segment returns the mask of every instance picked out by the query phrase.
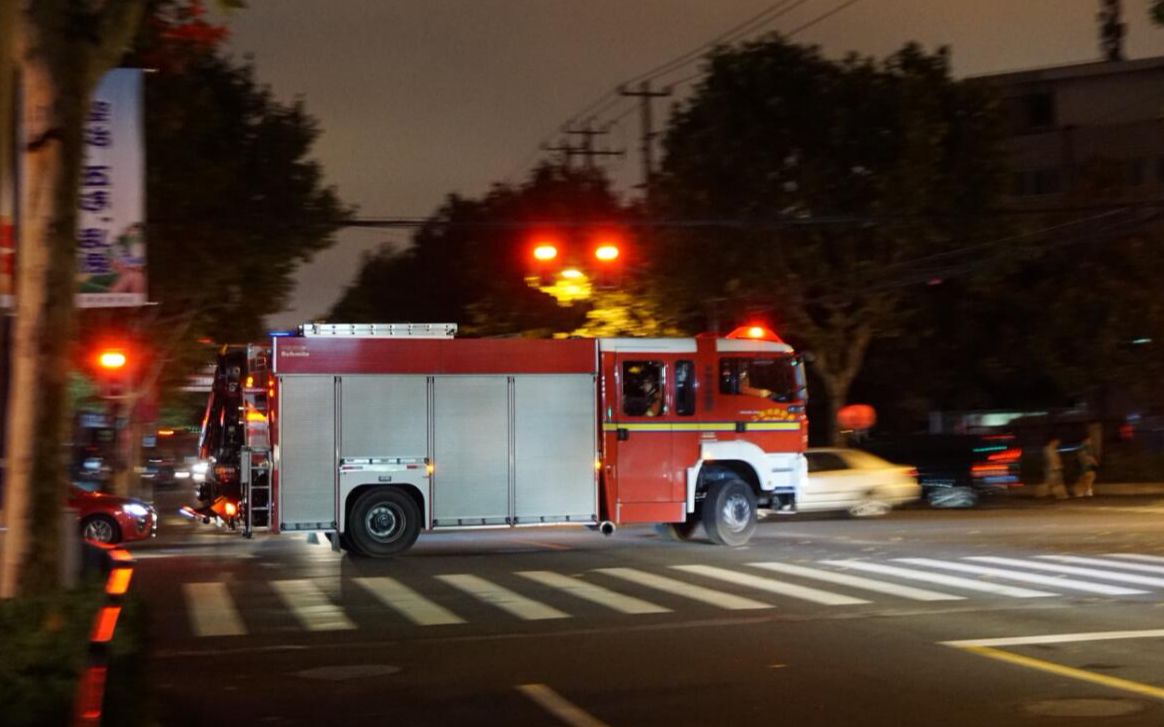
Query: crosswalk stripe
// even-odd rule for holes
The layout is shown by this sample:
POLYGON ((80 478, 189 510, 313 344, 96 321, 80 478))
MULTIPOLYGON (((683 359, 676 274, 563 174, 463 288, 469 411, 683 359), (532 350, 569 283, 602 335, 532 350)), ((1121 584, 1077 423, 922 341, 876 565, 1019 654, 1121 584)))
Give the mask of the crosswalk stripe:
POLYGON ((309 579, 273 580, 270 585, 304 628, 311 631, 349 630, 357 627, 345 614, 342 609, 333 604, 316 584, 309 579))
POLYGON ((1109 552, 1108 557, 1119 558, 1143 561, 1147 562, 1164 563, 1164 557, 1151 555, 1142 554, 1110 553, 1109 552))
POLYGON ((193 633, 198 637, 244 635, 247 631, 224 583, 210 582, 206 583, 187 583, 182 585, 193 633))
MULTIPOLYGON (((1132 595, 1144 592, 1117 586, 1091 583, 1057 576, 1049 576, 1021 571, 962 563, 942 561, 925 558, 906 558, 896 560, 914 565, 926 566, 990 576, 1047 586, 1061 589, 1074 590, 1105 595, 1132 595)), ((1008 564, 1035 568, 1038 564, 1028 564, 1023 561, 1015 561, 1008 564)))
POLYGON ((965 600, 963 596, 950 594, 840 573, 775 562, 754 562, 747 565, 780 573, 818 580, 870 591, 888 594, 919 601, 965 600))
POLYGON ((1019 598, 1052 597, 1060 594, 986 582, 955 576, 857 560, 823 560, 823 564, 860 570, 944 585, 967 590, 978 591, 1019 598))
POLYGON ((617 578, 658 590, 730 610, 759 609, 773 608, 769 604, 695 585, 631 568, 600 568, 595 571, 617 578))
POLYGON ((510 590, 474 575, 468 574, 437 575, 436 578, 484 602, 499 608, 525 620, 539 620, 569 618, 570 615, 547 605, 520 595, 510 590))
POLYGON ((788 583, 722 568, 702 565, 678 565, 671 568, 678 570, 720 580, 755 589, 825 605, 849 605, 866 604, 870 601, 854 597, 788 583))
POLYGON ((374 596, 382 603, 398 612, 416 624, 423 626, 457 624, 465 623, 464 620, 442 606, 426 598, 410 588, 389 577, 358 577, 353 580, 374 596))
POLYGON ((1164 574, 1164 565, 1150 565, 1138 563, 1128 563, 1115 561, 1108 559, 1072 556, 1043 555, 1038 558, 1061 562, 1088 565, 1097 565, 1133 571, 1156 573, 1164 574))
POLYGON ((549 571, 521 571, 516 574, 547 586, 561 590, 575 596, 623 613, 633 614, 664 613, 672 610, 644 600, 629 596, 571 577, 549 571))
MULTIPOLYGON (((1084 576, 1106 580, 1111 580, 1145 586, 1164 587, 1164 578, 1100 570, 1097 569, 1047 563, 1026 561, 1009 558, 977 556, 968 559, 978 561, 1017 566, 1038 570, 1084 576)), ((1145 592, 1128 589, 1117 595, 1124 595, 1145 592)), ((1111 586, 1105 586, 1109 588, 1116 588, 1111 586)))

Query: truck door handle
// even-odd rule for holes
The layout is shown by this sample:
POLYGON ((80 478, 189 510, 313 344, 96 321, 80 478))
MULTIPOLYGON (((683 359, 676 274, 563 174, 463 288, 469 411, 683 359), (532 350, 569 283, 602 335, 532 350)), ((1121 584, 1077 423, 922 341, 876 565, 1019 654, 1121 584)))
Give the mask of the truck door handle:
POLYGON ((629 429, 622 427, 616 428, 616 433, 617 441, 627 441, 629 437, 629 429))

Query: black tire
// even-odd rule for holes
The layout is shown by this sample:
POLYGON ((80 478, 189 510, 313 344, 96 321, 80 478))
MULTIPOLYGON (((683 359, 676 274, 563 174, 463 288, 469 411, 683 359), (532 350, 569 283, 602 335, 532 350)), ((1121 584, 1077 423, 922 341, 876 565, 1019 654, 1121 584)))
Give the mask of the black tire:
POLYGON ((849 516, 853 518, 864 519, 883 517, 889 514, 892 509, 892 504, 886 499, 878 488, 873 488, 864 494, 862 498, 851 506, 848 511, 849 516))
POLYGON ((757 526, 757 504, 755 494, 747 483, 737 477, 713 482, 709 487, 702 505, 702 522, 709 538, 715 543, 732 547, 742 546, 747 543, 757 526))
POLYGON ((345 536, 350 542, 352 552, 371 557, 386 557, 403 552, 412 546, 419 534, 421 515, 418 506, 407 493, 395 488, 376 488, 364 493, 356 500, 348 520, 345 536))
POLYGON ((100 513, 86 518, 81 522, 81 534, 84 539, 105 544, 115 544, 121 541, 122 535, 120 527, 114 518, 100 513))
POLYGON ((675 523, 659 523, 655 525, 655 530, 662 538, 674 541, 687 541, 692 537, 699 524, 698 515, 691 515, 685 522, 675 523))
POLYGON ((354 552, 354 550, 350 536, 346 533, 339 534, 341 533, 327 532, 327 537, 333 546, 336 546, 338 541, 338 548, 343 551, 354 552))

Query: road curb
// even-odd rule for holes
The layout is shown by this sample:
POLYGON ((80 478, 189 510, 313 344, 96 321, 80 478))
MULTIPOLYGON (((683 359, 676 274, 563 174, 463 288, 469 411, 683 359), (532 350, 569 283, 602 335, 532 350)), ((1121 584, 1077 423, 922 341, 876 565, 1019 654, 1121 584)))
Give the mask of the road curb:
POLYGON ((125 548, 102 546, 110 569, 105 586, 106 602, 95 615, 89 641, 87 666, 78 684, 74 702, 73 727, 96 727, 101 725, 111 643, 122 608, 122 602, 132 580, 134 559, 125 548))
MULTIPOLYGON (((1164 496, 1164 483, 1154 482, 1156 483, 1095 483, 1092 488, 1096 496, 1164 496)), ((1017 496, 1035 498, 1039 485, 1035 484, 1027 484, 1011 493, 1017 496)), ((1072 492, 1071 484, 1067 484, 1068 493, 1072 492)))

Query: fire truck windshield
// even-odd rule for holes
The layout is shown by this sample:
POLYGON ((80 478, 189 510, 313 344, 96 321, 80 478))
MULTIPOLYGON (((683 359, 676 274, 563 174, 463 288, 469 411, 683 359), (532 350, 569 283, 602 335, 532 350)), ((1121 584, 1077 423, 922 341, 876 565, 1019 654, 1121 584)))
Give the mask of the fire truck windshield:
POLYGON ((757 396, 779 402, 801 401, 806 399, 806 387, 802 362, 794 356, 783 356, 774 358, 723 357, 720 362, 720 392, 726 394, 757 396))

